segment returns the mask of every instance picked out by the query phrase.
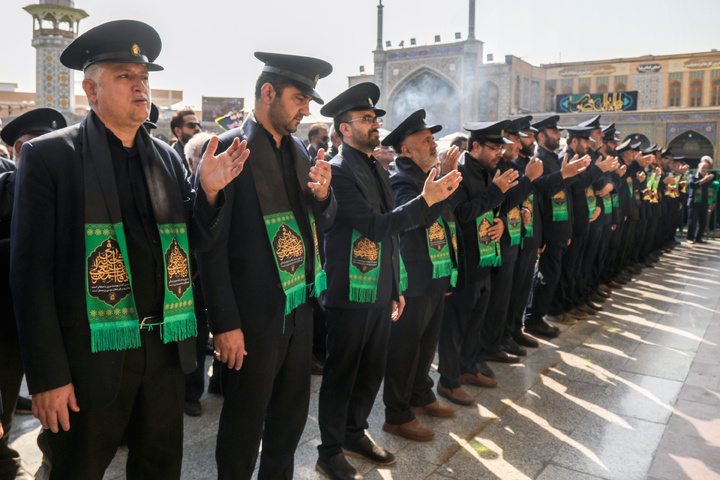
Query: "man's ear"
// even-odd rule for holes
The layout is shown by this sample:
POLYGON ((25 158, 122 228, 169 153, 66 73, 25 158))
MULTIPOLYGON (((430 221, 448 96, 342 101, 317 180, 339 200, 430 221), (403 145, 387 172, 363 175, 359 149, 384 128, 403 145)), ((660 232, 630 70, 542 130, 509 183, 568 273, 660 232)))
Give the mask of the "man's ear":
POLYGON ((268 105, 272 103, 276 95, 276 91, 273 86, 273 85, 269 83, 265 83, 261 88, 261 100, 268 105))

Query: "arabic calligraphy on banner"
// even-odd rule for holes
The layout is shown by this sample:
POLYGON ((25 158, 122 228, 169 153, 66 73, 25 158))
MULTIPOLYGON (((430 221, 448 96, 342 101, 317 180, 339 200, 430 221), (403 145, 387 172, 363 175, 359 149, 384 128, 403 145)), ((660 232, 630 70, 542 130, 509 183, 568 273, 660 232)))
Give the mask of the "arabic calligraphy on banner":
POLYGON ((633 111, 637 110, 637 103, 638 91, 632 91, 630 92, 604 93, 588 94, 560 94, 556 96, 557 104, 556 112, 561 113, 609 112, 622 111, 633 111))

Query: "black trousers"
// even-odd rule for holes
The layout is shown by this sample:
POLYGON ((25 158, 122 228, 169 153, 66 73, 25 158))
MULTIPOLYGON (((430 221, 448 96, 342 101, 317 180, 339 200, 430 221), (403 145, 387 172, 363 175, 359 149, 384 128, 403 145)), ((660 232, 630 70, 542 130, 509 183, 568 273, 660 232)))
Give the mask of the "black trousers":
POLYGON ((196 353, 196 359, 197 367, 194 371, 186 375, 185 386, 185 401, 199 401, 205 390, 205 366, 206 350, 209 337, 209 328, 207 323, 206 310, 205 304, 199 280, 193 281, 193 291, 195 303, 195 314, 197 322, 196 353))
POLYGON ((117 397, 108 407, 93 411, 84 410, 81 404, 79 413, 70 411, 70 430, 56 433, 46 430, 41 433, 37 443, 46 446, 45 454, 51 466, 50 479, 67 480, 102 479, 104 472, 112 460, 124 434, 129 450, 127 465, 127 479, 180 479, 183 445, 183 416, 184 376, 179 363, 176 343, 163 344, 158 328, 151 331, 141 331, 142 347, 126 351, 120 390, 117 397))
POLYGON ((411 408, 428 405, 437 399, 431 388, 435 385, 428 374, 437 348, 445 297, 444 293, 424 296, 405 297, 406 305, 403 313, 399 319, 392 324, 389 343, 383 395, 386 423, 397 425, 412 421, 415 417, 411 408))
POLYGON ((708 213, 708 208, 706 205, 693 203, 689 208, 688 217, 688 225, 687 240, 698 241, 702 240, 706 229, 708 213))
POLYGON ((367 421, 384 375, 391 327, 392 302, 377 308, 359 309, 345 309, 326 307, 327 343, 327 354, 319 398, 319 413, 318 418, 322 442, 318 449, 320 457, 325 460, 342 452, 342 446, 347 443, 354 443, 363 437, 368 426, 367 421))
POLYGON ((523 318, 525 309, 532 286, 536 263, 538 258, 537 252, 538 248, 538 240, 532 237, 528 238, 524 238, 522 247, 519 252, 516 262, 509 302, 507 329, 505 333, 505 338, 509 337, 512 333, 521 331, 523 327, 523 318))
POLYGON ((476 357, 476 362, 482 362, 484 354, 498 351, 508 326, 507 314, 509 306, 513 278, 515 271, 515 264, 517 260, 520 246, 518 245, 511 246, 507 244, 502 246, 502 265, 492 268, 490 274, 491 294, 478 340, 479 348, 476 357))
POLYGON ((240 370, 229 369, 223 364, 221 378, 224 400, 219 423, 216 452, 219 479, 250 479, 256 463, 261 439, 263 444, 258 479, 292 479, 294 469, 294 453, 306 423, 309 405, 312 334, 312 311, 307 303, 296 308, 291 314, 269 319, 258 319, 246 318, 243 326, 246 354, 240 370))
POLYGON ((546 243, 546 248, 540 256, 538 263, 538 268, 533 280, 533 284, 526 308, 525 315, 525 324, 536 324, 542 321, 544 316, 549 312, 551 302, 556 292, 561 273, 562 259, 567 249, 567 240, 563 241, 554 241, 546 243))
MULTIPOLYGON (((9 446, 9 438, 16 404, 18 397, 23 375, 23 369, 17 333, 13 326, 0 328, 0 393, 2 397, 2 414, 0 418, 4 431, 0 444, 0 480, 13 480, 20 465, 20 457, 18 452, 9 446)), ((13 312, 8 312, 11 316, 13 312)))
POLYGON ((326 342, 327 332, 325 316, 325 310, 318 298, 313 297, 311 301, 313 312, 313 340, 312 353, 313 359, 321 363, 324 363, 326 356, 326 342))
POLYGON ((446 298, 439 340, 439 362, 440 382, 444 387, 453 389, 460 387, 460 376, 464 373, 478 374, 478 370, 475 364, 476 353, 478 349, 478 337, 490 298, 490 280, 488 276, 485 279, 467 284, 463 289, 456 291, 450 296, 446 298))
POLYGON ((589 224, 579 227, 575 224, 571 242, 562 258, 560 277, 556 291, 551 303, 549 311, 550 315, 559 315, 569 311, 579 304, 576 292, 577 289, 578 267, 581 263, 587 243, 589 231, 589 224))

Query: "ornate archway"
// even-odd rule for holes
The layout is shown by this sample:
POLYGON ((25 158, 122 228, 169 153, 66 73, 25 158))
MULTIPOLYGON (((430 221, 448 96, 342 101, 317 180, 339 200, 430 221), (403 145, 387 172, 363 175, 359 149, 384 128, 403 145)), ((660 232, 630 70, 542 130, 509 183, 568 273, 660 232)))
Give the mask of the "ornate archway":
POLYGON ((393 96, 390 105, 390 125, 392 129, 413 112, 421 108, 425 109, 427 116, 425 121, 429 124, 443 124, 443 131, 450 132, 460 130, 461 124, 460 119, 461 107, 459 94, 451 84, 437 74, 424 68, 402 85, 393 96))
POLYGON ((675 156, 683 156, 687 157, 687 161, 694 167, 696 166, 702 156, 707 155, 714 159, 714 147, 712 141, 703 134, 695 130, 686 130, 678 135, 669 142, 668 146, 672 151, 675 156))
POLYGON ((632 144, 639 142, 641 143, 640 147, 643 151, 651 146, 649 139, 644 135, 640 133, 633 133, 623 138, 623 142, 629 138, 631 139, 632 144))

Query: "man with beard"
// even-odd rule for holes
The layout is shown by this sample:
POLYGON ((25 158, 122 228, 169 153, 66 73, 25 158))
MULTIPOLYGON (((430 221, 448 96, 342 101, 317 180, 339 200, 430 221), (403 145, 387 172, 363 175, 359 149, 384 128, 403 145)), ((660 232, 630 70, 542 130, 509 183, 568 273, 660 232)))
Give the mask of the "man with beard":
POLYGON ((210 327, 215 339, 215 356, 225 364, 221 372, 221 382, 224 399, 217 439, 216 456, 219 479, 248 479, 252 476, 262 439, 259 479, 293 478, 294 453, 306 422, 309 403, 312 335, 312 314, 309 299, 324 290, 325 278, 318 256, 315 223, 324 228, 332 224, 337 206, 330 185, 331 169, 321 153, 313 167, 302 142, 291 135, 309 112, 309 101, 323 102, 315 89, 317 80, 331 74, 332 66, 325 61, 313 58, 256 51, 255 57, 265 64, 256 82, 254 109, 242 125, 219 136, 220 152, 242 137, 250 150, 249 167, 226 188, 227 216, 219 240, 212 251, 199 254, 198 261, 210 327))
MULTIPOLYGON (((416 441, 429 441, 435 432, 416 419, 416 413, 445 418, 453 414, 454 409, 438 402, 432 390, 433 384, 429 372, 437 346, 445 296, 450 290, 452 281, 457 279, 457 264, 456 249, 452 242, 455 220, 448 200, 432 206, 422 226, 400 233, 400 249, 408 277, 408 286, 404 293, 405 307, 403 314, 391 327, 384 387, 385 418, 384 431, 416 441)), ((425 125, 425 110, 418 110, 402 122, 382 141, 383 145, 392 147, 400 153, 396 161, 396 174, 390 179, 397 205, 407 203, 421 193, 423 185, 430 171, 438 163, 437 146, 432 136, 443 128, 439 125, 425 125)), ((454 146, 444 155, 442 173, 446 174, 456 169, 460 150, 454 146)))
POLYGON ((338 204, 337 218, 332 227, 325 229, 325 264, 328 288, 323 298, 323 304, 326 310, 327 340, 327 353, 319 399, 319 423, 322 443, 318 447, 319 456, 316 468, 330 478, 351 479, 362 478, 348 462, 343 453, 363 458, 380 465, 389 465, 395 462, 394 455, 377 446, 365 433, 369 413, 384 375, 391 321, 399 319, 404 307, 401 284, 401 272, 397 235, 404 231, 427 223, 433 205, 444 200, 456 190, 461 178, 457 170, 435 181, 436 171, 431 171, 424 183, 421 193, 405 204, 396 207, 387 172, 371 154, 379 144, 380 119, 386 112, 374 106, 381 94, 376 84, 367 82, 355 85, 339 95, 321 109, 321 114, 333 118, 336 130, 343 140, 341 153, 331 160, 335 193, 338 204))
MULTIPOLYGON (((570 187, 573 218, 573 229, 571 242, 562 258, 561 272, 558 287, 551 303, 549 313, 552 321, 563 323, 575 323, 574 318, 586 318, 588 313, 596 313, 584 308, 584 303, 577 298, 576 291, 578 287, 576 282, 578 266, 582 264, 583 255, 588 239, 590 222, 596 218, 599 213, 595 211, 595 197, 594 190, 591 184, 602 176, 603 172, 614 166, 614 159, 610 157, 606 158, 598 157, 597 162, 590 165, 588 169, 576 176, 576 180, 570 187)), ((567 127, 568 134, 568 141, 565 151, 561 153, 560 158, 585 157, 589 152, 591 148, 590 134, 594 131, 594 127, 577 127, 567 127)))
POLYGON ((173 147, 182 160, 188 176, 193 172, 189 165, 184 152, 184 148, 188 141, 196 134, 201 131, 202 127, 194 111, 190 109, 179 110, 171 119, 170 127, 177 140, 173 145, 173 147))
POLYGON ((317 123, 312 125, 308 133, 308 138, 309 144, 308 149, 308 153, 311 159, 316 159, 318 155, 318 151, 322 149, 327 152, 330 139, 327 126, 322 123, 317 123))
MULTIPOLYGON (((519 172, 518 186, 507 192, 499 210, 500 215, 507 219, 505 231, 500 240, 501 263, 490 270, 490 290, 492 294, 479 337, 479 350, 476 357, 479 369, 483 375, 493 377, 492 371, 484 361, 512 363, 519 362, 518 356, 526 355, 527 351, 505 335, 513 275, 520 247, 522 232, 522 203, 534 190, 533 181, 542 174, 542 163, 535 158, 529 161, 523 172, 519 172)), ((520 139, 528 136, 520 130, 533 117, 523 117, 512 121, 504 130, 505 137, 513 144, 506 144, 502 159, 497 165, 497 170, 502 173, 511 169, 510 162, 518 157, 521 144, 520 139)))
POLYGON ((470 405, 474 398, 462 388, 461 383, 485 387, 493 387, 498 384, 491 371, 483 374, 476 362, 479 345, 479 338, 490 296, 490 269, 501 261, 497 243, 505 230, 503 220, 497 217, 495 210, 499 207, 508 191, 517 185, 518 172, 510 169, 501 174, 498 170, 493 177, 490 172, 495 169, 504 151, 505 146, 512 143, 503 136, 503 130, 512 123, 508 120, 503 121, 481 123, 467 122, 462 127, 469 132, 468 149, 463 154, 464 162, 459 168, 464 177, 461 187, 450 200, 457 223, 459 270, 457 286, 445 303, 439 343, 439 371, 441 375, 437 388, 438 394, 459 405, 470 405))
POLYGON ((572 233, 571 210, 568 202, 569 192, 567 188, 574 180, 574 176, 586 169, 590 162, 590 158, 566 157, 561 161, 555 152, 560 146, 560 133, 557 123, 559 116, 555 115, 533 125, 538 131, 538 144, 537 157, 542 161, 544 169, 542 178, 548 177, 535 185, 541 195, 540 210, 543 225, 542 250, 524 315, 525 323, 525 331, 531 334, 553 338, 559 336, 559 329, 547 323, 543 317, 548 313, 561 273, 562 258, 571 240, 572 233))

